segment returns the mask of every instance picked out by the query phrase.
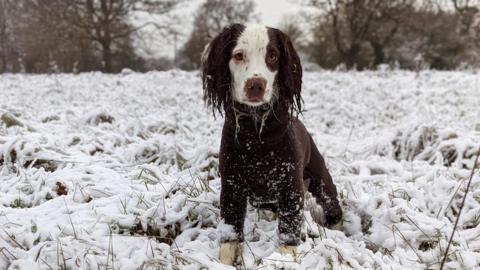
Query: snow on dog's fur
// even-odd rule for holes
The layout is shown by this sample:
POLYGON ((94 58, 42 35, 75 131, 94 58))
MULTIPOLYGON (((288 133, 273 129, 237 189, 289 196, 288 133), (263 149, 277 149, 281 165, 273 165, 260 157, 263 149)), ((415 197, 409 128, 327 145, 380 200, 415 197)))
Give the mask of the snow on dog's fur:
POLYGON ((257 207, 270 209, 278 212, 279 226, 279 238, 282 245, 280 251, 295 255, 295 248, 300 242, 304 199, 306 192, 311 192, 325 212, 325 225, 320 219, 316 220, 318 224, 330 226, 339 222, 343 216, 337 197, 337 191, 323 159, 306 129, 294 113, 301 111, 301 82, 302 72, 299 58, 289 38, 279 30, 259 25, 245 25, 236 24, 226 28, 208 45, 207 56, 203 57, 203 77, 205 98, 210 105, 219 110, 225 112, 225 120, 220 151, 220 171, 222 183, 220 200, 222 217, 226 223, 234 227, 237 236, 223 238, 219 256, 222 263, 233 264, 238 249, 238 240, 243 241, 243 231, 247 202, 257 207))

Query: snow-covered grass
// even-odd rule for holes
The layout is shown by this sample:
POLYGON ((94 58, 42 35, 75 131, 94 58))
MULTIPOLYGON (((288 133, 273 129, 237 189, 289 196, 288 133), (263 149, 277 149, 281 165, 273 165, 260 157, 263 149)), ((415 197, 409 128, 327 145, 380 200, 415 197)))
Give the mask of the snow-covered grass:
MULTIPOLYGON (((98 73, 75 75, 2 75, 0 81, 0 269, 231 269, 218 263, 219 183, 217 159, 222 119, 214 119, 203 105, 199 74, 172 71, 164 73, 106 75, 98 73)), ((338 187, 345 214, 344 231, 333 231, 316 226, 307 212, 305 218, 306 239, 299 248, 300 254, 296 261, 277 252, 276 220, 254 209, 248 211, 241 269, 436 269, 442 257, 453 226, 480 139, 480 75, 475 72, 396 72, 305 73, 303 93, 306 109, 302 118, 326 160, 338 187)), ((447 267, 451 269, 480 269, 480 177, 476 173, 448 256, 447 267)))

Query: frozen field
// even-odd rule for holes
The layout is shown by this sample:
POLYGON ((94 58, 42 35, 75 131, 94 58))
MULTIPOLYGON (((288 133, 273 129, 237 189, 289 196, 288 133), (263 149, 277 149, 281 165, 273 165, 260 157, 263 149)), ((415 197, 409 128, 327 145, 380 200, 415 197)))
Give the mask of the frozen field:
MULTIPOLYGON (((213 118, 203 105, 199 74, 174 71, 163 73, 107 75, 99 74, 34 76, 0 75, 0 269, 233 269, 218 263, 219 182, 217 158, 222 120, 213 118)), ((277 253, 276 221, 253 209, 248 211, 241 269, 436 269, 446 247, 480 140, 480 74, 473 72, 424 72, 419 74, 397 71, 351 73, 329 72, 305 74, 303 92, 306 110, 301 117, 324 155, 338 188, 345 215, 343 231, 326 230, 315 225, 307 212, 305 218, 306 239, 299 248, 300 254, 296 262, 277 253)), ((476 173, 447 261, 448 269, 480 269, 480 175, 476 173)))

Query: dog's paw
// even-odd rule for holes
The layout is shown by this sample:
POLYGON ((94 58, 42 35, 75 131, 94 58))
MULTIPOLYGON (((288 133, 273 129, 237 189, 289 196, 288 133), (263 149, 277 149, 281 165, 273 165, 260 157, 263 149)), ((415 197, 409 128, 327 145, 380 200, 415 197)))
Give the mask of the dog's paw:
POLYGON ((289 255, 296 260, 297 256, 297 248, 296 246, 286 245, 281 245, 278 250, 279 253, 283 255, 289 255))
POLYGON ((344 227, 343 226, 343 220, 340 220, 338 223, 329 225, 328 228, 332 230, 343 231, 344 227))
POLYGON ((228 265, 233 265, 236 261, 241 252, 241 247, 238 241, 229 241, 231 242, 227 242, 221 243, 219 253, 219 259, 221 263, 228 265))
POLYGON ((323 205, 321 206, 324 208, 325 216, 325 226, 331 229, 339 224, 341 225, 342 223, 343 216, 343 212, 338 200, 334 199, 336 200, 331 200, 330 202, 323 205))

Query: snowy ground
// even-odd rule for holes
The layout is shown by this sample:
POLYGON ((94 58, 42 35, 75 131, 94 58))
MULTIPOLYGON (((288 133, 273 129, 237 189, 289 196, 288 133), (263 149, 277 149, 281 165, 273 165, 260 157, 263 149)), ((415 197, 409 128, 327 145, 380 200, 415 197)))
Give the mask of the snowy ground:
MULTIPOLYGON (((217 158, 222 120, 213 118, 204 106, 198 73, 171 72, 163 73, 105 75, 99 74, 34 76, 0 75, 0 269, 233 269, 218 263, 218 237, 216 226, 219 221, 219 179, 217 173, 217 158)), ((451 231, 480 139, 480 75, 474 72, 425 72, 418 74, 398 71, 388 72, 339 73, 335 72, 309 73, 305 75, 303 92, 306 110, 302 117, 327 162, 339 190, 345 214, 344 231, 332 231, 317 227, 306 213, 305 221, 306 239, 299 248, 300 254, 296 262, 277 253, 276 221, 268 219, 253 208, 248 211, 242 269, 436 269, 451 231)), ((480 269, 480 178, 477 173, 473 181, 447 263, 449 269, 480 269)))

